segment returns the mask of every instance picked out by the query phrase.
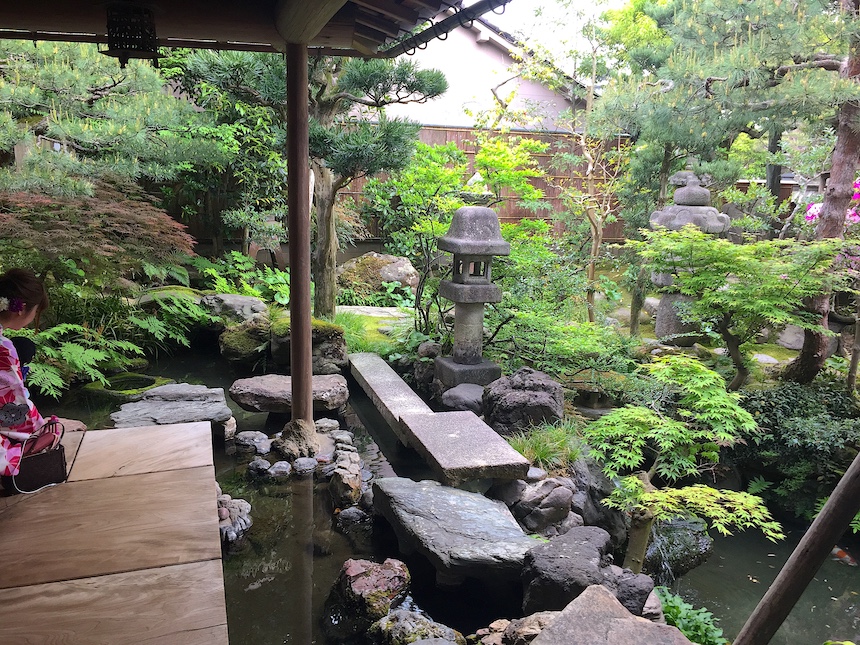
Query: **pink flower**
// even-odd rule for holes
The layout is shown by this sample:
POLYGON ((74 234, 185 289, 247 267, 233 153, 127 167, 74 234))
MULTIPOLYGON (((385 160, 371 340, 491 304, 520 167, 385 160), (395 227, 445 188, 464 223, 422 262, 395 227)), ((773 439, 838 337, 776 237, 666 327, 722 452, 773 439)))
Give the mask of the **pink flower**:
POLYGON ((806 221, 811 222, 817 219, 820 214, 823 204, 821 203, 811 203, 807 205, 805 217, 806 221))
POLYGON ((786 274, 782 274, 778 277, 783 280, 788 280, 789 278, 790 277, 786 274))
POLYGON ((846 216, 846 220, 849 226, 860 222, 860 215, 855 208, 852 208, 847 211, 846 216))

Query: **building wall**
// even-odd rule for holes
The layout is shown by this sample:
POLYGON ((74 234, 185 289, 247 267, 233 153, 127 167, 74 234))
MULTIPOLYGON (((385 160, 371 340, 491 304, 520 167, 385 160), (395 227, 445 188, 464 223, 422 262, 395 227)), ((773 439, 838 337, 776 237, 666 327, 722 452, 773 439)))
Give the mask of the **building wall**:
MULTIPOLYGON (((459 27, 451 32, 445 41, 433 40, 422 50, 416 50, 413 56, 405 57, 417 63, 421 69, 437 68, 444 73, 450 87, 445 95, 428 102, 389 106, 386 110, 388 115, 406 117, 428 126, 473 127, 476 113, 496 108, 491 89, 513 76, 509 70, 514 61, 509 52, 511 44, 476 21, 471 28, 459 27)), ((516 88, 516 97, 510 107, 515 110, 538 108, 545 117, 536 124, 536 129, 553 130, 559 114, 570 107, 570 101, 536 82, 514 79, 499 88, 500 96, 506 97, 516 88)))

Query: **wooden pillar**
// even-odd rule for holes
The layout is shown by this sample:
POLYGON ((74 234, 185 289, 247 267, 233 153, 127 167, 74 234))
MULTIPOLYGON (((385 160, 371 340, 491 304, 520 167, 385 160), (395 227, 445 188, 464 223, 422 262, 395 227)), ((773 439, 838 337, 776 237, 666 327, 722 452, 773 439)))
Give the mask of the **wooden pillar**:
POLYGON ((770 641, 831 551, 836 542, 849 527, 851 521, 860 509, 860 454, 858 454, 837 485, 828 501, 800 542, 735 639, 732 645, 766 645, 770 641))
POLYGON ((311 320, 311 256, 310 251, 309 162, 308 87, 308 54, 306 45, 288 43, 286 47, 287 91, 288 224, 290 269, 290 320, 292 396, 292 420, 303 419, 313 424, 311 320))

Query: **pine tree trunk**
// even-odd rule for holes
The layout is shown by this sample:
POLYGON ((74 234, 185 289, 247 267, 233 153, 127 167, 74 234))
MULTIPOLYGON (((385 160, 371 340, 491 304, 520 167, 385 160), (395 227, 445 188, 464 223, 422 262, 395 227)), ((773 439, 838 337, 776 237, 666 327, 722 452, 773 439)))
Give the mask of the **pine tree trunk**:
POLYGON ((314 317, 333 319, 335 312, 337 290, 336 277, 336 263, 338 248, 334 210, 334 204, 337 191, 335 176, 329 169, 314 161, 313 166, 315 177, 314 198, 316 213, 316 243, 312 258, 312 270, 314 281, 314 317))
POLYGON ((853 393, 856 387, 856 380, 858 368, 858 364, 860 364, 860 296, 855 296, 856 300, 856 320, 854 326, 854 339, 852 353, 848 372, 847 383, 848 390, 853 393))
MULTIPOLYGON (((831 172, 824 195, 824 200, 814 239, 843 238, 847 210, 854 192, 853 185, 860 153, 860 103, 851 101, 842 104, 839 111, 836 143, 832 158, 831 172)), ((783 374, 784 378, 802 383, 810 383, 823 368, 827 355, 828 339, 823 333, 805 330, 803 349, 797 358, 789 364, 783 374)), ((847 62, 840 73, 842 77, 857 81, 860 76, 860 36, 851 36, 847 62)), ((830 293, 825 293, 810 299, 807 310, 820 316, 820 325, 827 329, 830 306, 830 293)), ((856 16, 860 0, 840 0, 841 9, 846 13, 856 16)))

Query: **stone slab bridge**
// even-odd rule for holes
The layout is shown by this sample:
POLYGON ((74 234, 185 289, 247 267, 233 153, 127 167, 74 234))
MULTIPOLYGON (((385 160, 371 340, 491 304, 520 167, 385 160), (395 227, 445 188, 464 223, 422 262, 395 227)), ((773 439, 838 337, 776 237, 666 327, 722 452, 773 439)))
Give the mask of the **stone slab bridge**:
POLYGON ((441 481, 449 486, 459 486, 467 483, 498 479, 525 479, 530 465, 528 460, 510 446, 507 441, 471 411, 434 412, 397 374, 381 357, 371 353, 355 353, 349 355, 351 373, 391 428, 402 444, 413 448, 430 466, 441 481))

